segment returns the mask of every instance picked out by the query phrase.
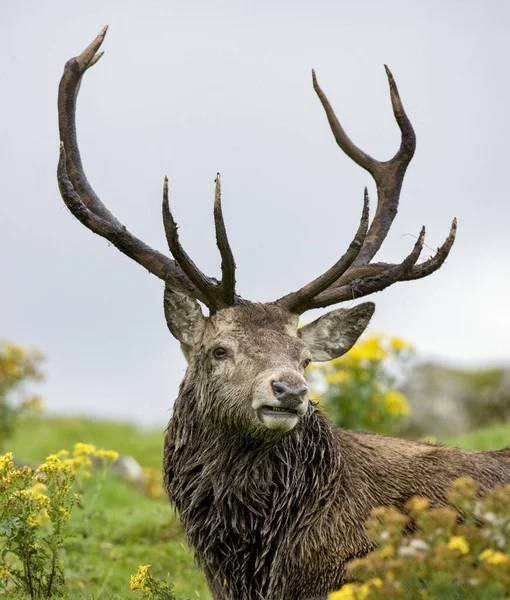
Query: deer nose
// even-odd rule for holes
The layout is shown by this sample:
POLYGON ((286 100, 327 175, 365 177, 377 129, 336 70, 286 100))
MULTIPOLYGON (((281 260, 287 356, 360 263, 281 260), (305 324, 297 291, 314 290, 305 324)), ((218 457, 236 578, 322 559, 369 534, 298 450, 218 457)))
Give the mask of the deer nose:
POLYGON ((302 383, 296 385, 292 385, 286 382, 280 381, 274 381, 272 384, 273 393, 276 399, 280 401, 290 408, 296 407, 303 402, 308 389, 306 384, 302 383))

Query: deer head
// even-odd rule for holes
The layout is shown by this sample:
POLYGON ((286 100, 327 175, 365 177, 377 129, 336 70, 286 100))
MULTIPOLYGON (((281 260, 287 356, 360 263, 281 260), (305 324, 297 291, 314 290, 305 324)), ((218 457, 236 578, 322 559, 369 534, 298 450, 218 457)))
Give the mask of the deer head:
POLYGON ((394 157, 386 162, 377 161, 353 144, 336 117, 313 72, 314 89, 322 103, 337 143, 348 156, 371 174, 376 183, 378 198, 375 216, 369 226, 369 197, 366 189, 359 228, 346 252, 330 269, 298 290, 270 303, 260 304, 244 300, 235 290, 235 264, 222 213, 220 175, 215 179, 214 218, 217 244, 221 258, 221 277, 219 281, 202 273, 182 247, 168 201, 168 180, 164 180, 162 210, 164 228, 172 259, 151 248, 135 237, 107 209, 92 189, 83 170, 76 135, 75 115, 77 98, 82 76, 104 54, 99 51, 107 30, 106 26, 93 42, 78 56, 67 62, 60 84, 58 100, 60 137, 58 180, 62 198, 73 215, 92 231, 108 240, 122 252, 165 282, 164 309, 169 330, 181 344, 189 365, 183 386, 192 385, 202 389, 206 413, 214 408, 214 418, 238 428, 261 433, 271 430, 286 432, 292 430, 312 408, 303 371, 311 361, 327 361, 347 352, 366 328, 374 311, 374 303, 366 302, 352 308, 335 309, 298 330, 298 316, 306 311, 356 299, 381 290, 397 282, 422 278, 437 270, 444 262, 455 239, 456 223, 454 219, 448 238, 434 256, 418 265, 426 231, 422 229, 410 254, 399 264, 372 262, 389 230, 397 211, 403 177, 415 150, 415 134, 403 107, 393 76, 386 66, 393 112, 401 132, 401 145, 394 157), (210 314, 204 317, 199 301, 209 309, 210 314))

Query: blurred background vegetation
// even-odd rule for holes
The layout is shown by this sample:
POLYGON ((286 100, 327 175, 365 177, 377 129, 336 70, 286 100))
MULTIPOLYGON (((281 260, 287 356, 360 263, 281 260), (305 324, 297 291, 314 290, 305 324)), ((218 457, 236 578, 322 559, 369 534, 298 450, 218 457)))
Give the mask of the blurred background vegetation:
MULTIPOLYGON (((163 428, 150 432, 129 424, 100 421, 85 417, 45 415, 41 398, 30 391, 43 377, 41 351, 22 348, 11 343, 2 343, 0 347, 0 453, 13 452, 15 465, 36 467, 52 453, 71 448, 78 442, 115 450, 120 454, 92 501, 85 484, 75 491, 83 495, 83 506, 74 507, 69 527, 72 535, 64 541, 61 557, 67 597, 112 599, 140 597, 140 591, 130 591, 129 581, 140 565, 151 564, 151 576, 162 581, 173 581, 176 596, 210 599, 203 576, 195 564, 175 515, 169 506, 161 486, 161 469, 163 446, 163 428)), ((361 340, 348 354, 330 363, 310 366, 308 376, 316 401, 338 426, 417 438, 435 438, 464 448, 493 449, 510 444, 510 369, 460 370, 435 364, 419 363, 414 347, 405 340, 373 333, 361 340)))

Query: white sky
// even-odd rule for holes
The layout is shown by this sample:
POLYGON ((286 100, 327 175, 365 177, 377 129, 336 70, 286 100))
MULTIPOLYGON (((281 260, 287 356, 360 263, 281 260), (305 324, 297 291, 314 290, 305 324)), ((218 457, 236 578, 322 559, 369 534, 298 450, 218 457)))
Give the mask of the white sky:
POLYGON ((59 195, 55 176, 58 148, 56 93, 64 62, 81 52, 107 22, 110 26, 103 59, 84 78, 78 109, 78 131, 86 171, 97 193, 116 216, 144 241, 164 251, 166 247, 159 213, 163 175, 170 177, 172 205, 185 246, 205 272, 218 275, 220 262, 214 244, 212 209, 215 172, 222 173, 224 211, 238 266, 238 291, 251 300, 272 300, 300 286, 330 266, 348 245, 360 217, 363 187, 368 184, 375 209, 375 189, 369 175, 343 155, 336 145, 311 85, 310 70, 313 66, 342 123, 357 144, 378 159, 387 159, 397 150, 400 136, 392 115, 383 64, 391 67, 418 138, 418 148, 404 183, 399 214, 378 259, 399 260, 408 253, 422 224, 427 226, 427 242, 432 249, 441 244, 455 215, 459 222, 458 238, 446 266, 426 280, 399 284, 375 297, 378 306, 371 328, 406 337, 423 354, 458 364, 508 363, 510 358, 510 255, 508 183, 510 7, 506 1, 337 1, 126 1, 2 0, 0 4, 0 80, 2 203, 0 234, 2 278, 0 337, 39 347, 48 354, 48 379, 42 390, 49 408, 148 422, 165 422, 185 367, 177 342, 168 333, 162 312, 162 284, 71 217, 59 195))

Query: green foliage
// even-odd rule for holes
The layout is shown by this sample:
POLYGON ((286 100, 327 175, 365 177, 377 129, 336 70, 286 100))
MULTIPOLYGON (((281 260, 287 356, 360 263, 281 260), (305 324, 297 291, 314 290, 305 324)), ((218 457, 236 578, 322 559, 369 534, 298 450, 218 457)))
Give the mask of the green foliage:
POLYGON ((413 347, 401 339, 373 334, 356 344, 347 354, 323 365, 319 364, 313 365, 309 372, 309 378, 330 418, 342 428, 373 431, 389 434, 394 433, 397 427, 408 414, 410 410, 408 402, 404 395, 396 389, 397 379, 413 352, 413 347))
POLYGON ((454 446, 465 449, 490 450, 496 450, 504 447, 510 445, 510 422, 506 422, 476 430, 462 435, 449 441, 454 446))
POLYGON ((346 584, 338 591, 330 594, 329 600, 388 600, 398 598, 409 600, 457 599, 488 600, 507 600, 510 596, 510 484, 490 490, 480 498, 476 482, 464 476, 453 483, 448 499, 453 507, 430 507, 428 499, 414 497, 406 505, 406 515, 392 508, 376 508, 366 525, 368 534, 379 547, 364 558, 351 561, 347 573, 358 582, 346 584), (412 524, 413 536, 402 536, 402 532, 412 524), (458 513, 464 516, 459 520, 458 513))
POLYGON ((4 448, 6 440, 12 436, 16 425, 24 414, 42 408, 42 400, 36 396, 27 396, 24 389, 27 382, 42 380, 43 375, 39 369, 40 363, 43 359, 43 355, 37 350, 26 350, 13 344, 2 342, 0 346, 0 451, 4 448))

